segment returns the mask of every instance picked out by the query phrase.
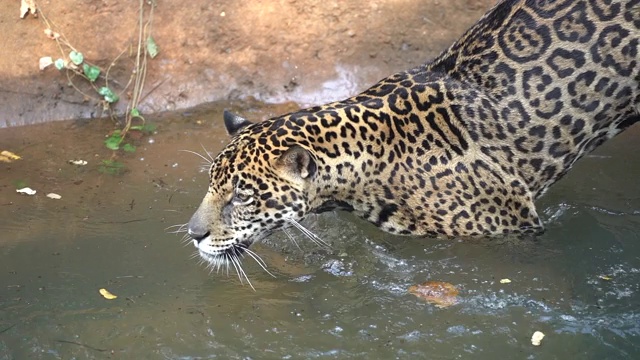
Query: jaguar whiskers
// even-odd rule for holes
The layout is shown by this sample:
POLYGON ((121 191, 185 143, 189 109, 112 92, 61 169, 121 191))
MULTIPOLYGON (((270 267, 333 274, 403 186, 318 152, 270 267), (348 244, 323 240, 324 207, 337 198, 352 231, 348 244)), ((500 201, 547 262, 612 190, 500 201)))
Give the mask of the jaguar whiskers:
MULTIPOLYGON (((249 248, 249 244, 243 243, 237 243, 215 255, 208 254, 198 250, 193 253, 192 259, 200 259, 200 264, 205 266, 212 272, 215 270, 218 274, 221 269, 225 268, 227 276, 229 275, 229 270, 232 266, 242 284, 246 281, 252 289, 255 289, 242 265, 242 259, 247 255, 255 261, 259 265, 261 269, 272 277, 276 277, 273 273, 268 270, 266 263, 258 253, 249 248)), ((285 234, 298 249, 302 250, 294 235, 288 230, 292 228, 296 228, 312 242, 321 248, 327 249, 331 249, 331 245, 317 235, 306 227, 297 221, 289 221, 290 225, 283 228, 285 234)), ((175 224, 166 229, 178 228, 168 233, 178 234, 183 233, 181 241, 187 246, 196 241, 189 234, 187 230, 188 224, 175 224)))
MULTIPOLYGON (((289 219, 288 222, 289 224, 297 229, 304 235, 314 243, 320 247, 327 249, 331 249, 331 245, 322 239, 313 232, 294 219, 289 219)), ((293 241, 295 245, 299 247, 296 241, 295 241, 290 233, 286 232, 287 236, 293 241)), ((283 228, 284 229, 287 227, 283 228)))
POLYGON ((212 162, 213 164, 214 159, 209 151, 201 144, 201 146, 204 152, 207 156, 205 156, 195 151, 184 149, 178 150, 180 151, 189 153, 197 156, 201 158, 205 162, 200 166, 200 170, 203 172, 207 171, 211 166, 212 162))

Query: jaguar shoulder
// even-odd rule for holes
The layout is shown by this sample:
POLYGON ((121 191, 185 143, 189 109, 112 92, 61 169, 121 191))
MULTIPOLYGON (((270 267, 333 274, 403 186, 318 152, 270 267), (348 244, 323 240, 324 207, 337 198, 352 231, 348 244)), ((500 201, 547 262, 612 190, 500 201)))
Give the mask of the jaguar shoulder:
POLYGON ((542 231, 543 227, 533 202, 564 175, 580 157, 639 120, 640 92, 640 1, 564 0, 553 1, 509 0, 500 2, 446 51, 429 63, 384 79, 364 92, 346 100, 306 109, 255 124, 226 112, 223 120, 232 139, 211 164, 209 190, 188 225, 188 233, 204 259, 218 265, 234 259, 254 242, 285 226, 294 225, 310 213, 336 209, 352 211, 390 233, 412 235, 471 236, 542 231))

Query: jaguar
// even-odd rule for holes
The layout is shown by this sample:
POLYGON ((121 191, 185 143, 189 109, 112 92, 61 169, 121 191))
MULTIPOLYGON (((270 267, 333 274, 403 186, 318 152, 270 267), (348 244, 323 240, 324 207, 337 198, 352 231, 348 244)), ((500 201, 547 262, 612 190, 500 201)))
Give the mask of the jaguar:
POLYGON ((225 111, 223 121, 231 140, 210 164, 208 192, 186 226, 189 239, 193 242, 202 258, 212 266, 232 265, 241 271, 240 255, 256 256, 248 247, 276 231, 295 226, 316 241, 317 237, 299 224, 309 214, 333 210, 350 211, 392 234, 459 238, 508 234, 537 234, 545 228, 533 203, 572 167, 577 160, 640 119, 640 0, 504 0, 496 5, 445 51, 428 63, 385 78, 367 90, 345 100, 312 107, 256 123, 225 111))

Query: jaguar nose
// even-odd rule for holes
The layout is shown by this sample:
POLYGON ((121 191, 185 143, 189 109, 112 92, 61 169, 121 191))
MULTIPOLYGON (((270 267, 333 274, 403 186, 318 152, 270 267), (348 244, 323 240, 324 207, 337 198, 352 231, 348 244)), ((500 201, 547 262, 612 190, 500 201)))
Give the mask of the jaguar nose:
POLYGON ((194 241, 194 245, 196 245, 209 236, 210 232, 207 227, 205 222, 201 220, 197 212, 189 221, 187 233, 194 241))
POLYGON ((194 244, 196 245, 200 243, 203 240, 210 235, 210 232, 205 230, 194 230, 190 227, 189 226, 188 232, 189 236, 194 240, 194 244))

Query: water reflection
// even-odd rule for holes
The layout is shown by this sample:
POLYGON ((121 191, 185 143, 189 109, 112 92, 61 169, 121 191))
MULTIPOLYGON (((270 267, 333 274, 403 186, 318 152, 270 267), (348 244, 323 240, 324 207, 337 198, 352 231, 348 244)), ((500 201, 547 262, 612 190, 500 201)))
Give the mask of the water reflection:
MULTIPOLYGON (((244 266, 256 290, 240 285, 234 274, 213 273, 191 258, 195 251, 164 229, 187 221, 207 187, 206 175, 198 170, 203 160, 182 150, 218 152, 226 138, 219 123, 221 106, 163 118, 153 142, 141 138, 137 152, 120 157, 129 171, 117 176, 98 173, 96 164, 112 155, 99 145, 112 126, 109 122, 60 123, 1 130, 0 145, 24 156, 20 162, 0 165, 0 344, 0 359, 139 358, 203 359, 216 358, 455 358, 494 359, 497 351, 509 358, 539 358, 632 359, 640 356, 640 302, 638 298, 640 279, 640 189, 636 186, 640 169, 634 156, 640 148, 635 127, 582 162, 538 203, 549 230, 538 238, 466 242, 395 237, 378 231, 375 227, 348 214, 329 213, 308 218, 304 224, 332 245, 331 250, 321 249, 294 232, 299 248, 281 232, 254 248, 267 263, 274 279, 248 258, 244 266), (460 304, 440 310, 406 293, 410 285, 428 280, 448 281, 460 288, 460 304), (33 198, 14 193, 16 181, 26 181, 40 192, 33 198), (530 344, 531 334, 538 329, 548 335, 538 348, 530 344), (72 158, 85 158, 90 164, 80 169, 65 163, 72 158), (107 302, 97 292, 105 287, 119 297, 107 302), (43 196, 50 191, 63 195, 57 202, 43 196), (502 278, 512 279, 511 284, 500 284, 502 278)), ((254 108, 246 111, 258 120, 277 110, 254 108)))

